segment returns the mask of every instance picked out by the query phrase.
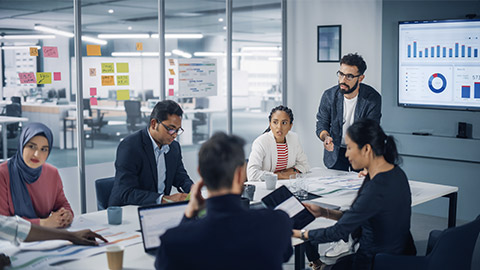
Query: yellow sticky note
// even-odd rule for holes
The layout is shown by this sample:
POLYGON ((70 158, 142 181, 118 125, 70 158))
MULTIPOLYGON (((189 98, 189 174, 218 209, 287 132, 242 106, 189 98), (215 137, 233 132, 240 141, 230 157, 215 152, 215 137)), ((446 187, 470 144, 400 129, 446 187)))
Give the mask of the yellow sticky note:
POLYGON ((127 75, 121 75, 117 76, 117 85, 129 85, 129 76, 127 75))
POLYGON ((114 77, 113 75, 111 76, 101 76, 102 84, 102 86, 111 86, 115 85, 114 81, 114 77))
POLYGON ((37 79, 37 84, 51 84, 52 82, 52 73, 50 72, 38 72, 36 73, 37 79))
POLYGON ((136 50, 139 51, 143 51, 143 43, 139 42, 137 43, 136 44, 136 50))
POLYGON ((129 93, 131 92, 128 90, 117 90, 117 100, 129 100, 130 98, 129 93))
POLYGON ((168 69, 170 73, 170 75, 175 75, 175 73, 173 69, 168 69))
POLYGON ((38 48, 34 47, 30 47, 30 56, 38 56, 38 48))
POLYGON ((127 63, 116 63, 117 71, 117 73, 128 73, 129 71, 129 64, 127 63))
POLYGON ((99 45, 86 45, 87 52, 87 56, 101 56, 101 46, 99 45))
POLYGON ((101 66, 102 69, 102 73, 114 73, 114 63, 102 63, 101 66))

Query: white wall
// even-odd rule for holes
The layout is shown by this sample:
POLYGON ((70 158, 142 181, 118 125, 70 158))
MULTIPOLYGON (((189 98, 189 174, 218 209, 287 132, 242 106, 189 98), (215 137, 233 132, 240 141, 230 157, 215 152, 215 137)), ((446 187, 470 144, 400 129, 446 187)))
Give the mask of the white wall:
POLYGON ((342 55, 352 52, 357 52, 364 57, 367 64, 366 76, 364 82, 372 86, 381 93, 381 58, 382 4, 381 0, 299 0, 297 1, 287 1, 287 28, 288 96, 287 105, 293 109, 295 119, 293 128, 299 135, 312 167, 323 166, 323 147, 321 141, 315 135, 316 115, 321 97, 324 91, 338 82, 335 74, 339 67, 338 63, 317 63, 317 25, 342 25, 342 55))

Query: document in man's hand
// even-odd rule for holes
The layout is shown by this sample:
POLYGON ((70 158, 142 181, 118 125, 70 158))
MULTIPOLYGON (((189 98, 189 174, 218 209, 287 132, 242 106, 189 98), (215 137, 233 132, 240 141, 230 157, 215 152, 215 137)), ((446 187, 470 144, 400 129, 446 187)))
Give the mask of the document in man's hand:
POLYGON ((289 191, 287 187, 281 186, 271 193, 263 198, 262 197, 262 201, 267 208, 277 210, 282 210, 286 212, 294 222, 293 229, 301 229, 307 225, 315 219, 315 218, 295 196, 289 191))

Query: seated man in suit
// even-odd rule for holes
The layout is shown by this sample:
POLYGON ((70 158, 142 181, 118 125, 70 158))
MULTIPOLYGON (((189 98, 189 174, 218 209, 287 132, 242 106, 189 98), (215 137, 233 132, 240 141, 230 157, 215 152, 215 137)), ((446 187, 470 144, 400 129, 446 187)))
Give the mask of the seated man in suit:
POLYGON ((180 144, 174 139, 182 133, 181 123, 183 111, 175 101, 165 100, 157 103, 151 114, 149 126, 126 137, 118 146, 115 164, 116 171, 114 184, 109 201, 109 205, 142 205, 184 200, 193 183, 183 166, 180 144), (173 185, 180 192, 186 192, 169 195, 173 185))
POLYGON ((249 210, 242 207, 240 197, 246 177, 245 157, 243 147, 245 142, 237 136, 229 136, 223 133, 217 133, 201 146, 199 153, 199 173, 203 179, 192 187, 192 193, 182 221, 178 227, 167 230, 165 234, 160 237, 161 242, 155 263, 156 269, 282 269, 282 263, 288 261, 292 254, 291 236, 292 222, 286 213, 279 210, 275 211, 267 209, 255 210, 249 210), (207 201, 202 197, 201 189, 204 184, 209 192, 207 201), (206 207, 206 216, 198 219, 198 213, 206 207))

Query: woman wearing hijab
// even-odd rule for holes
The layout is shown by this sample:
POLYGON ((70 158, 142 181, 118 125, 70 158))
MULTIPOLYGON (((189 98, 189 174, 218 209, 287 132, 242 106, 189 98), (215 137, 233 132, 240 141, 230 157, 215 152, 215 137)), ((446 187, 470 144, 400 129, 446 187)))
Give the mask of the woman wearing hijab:
POLYGON ((7 216, 20 216, 35 224, 48 227, 58 228, 62 228, 70 225, 73 219, 73 212, 64 194, 62 182, 57 169, 53 166, 45 162, 50 154, 53 142, 53 136, 51 130, 43 124, 39 123, 32 123, 23 128, 19 141, 19 146, 16 153, 12 158, 0 165, 0 214, 7 216))

